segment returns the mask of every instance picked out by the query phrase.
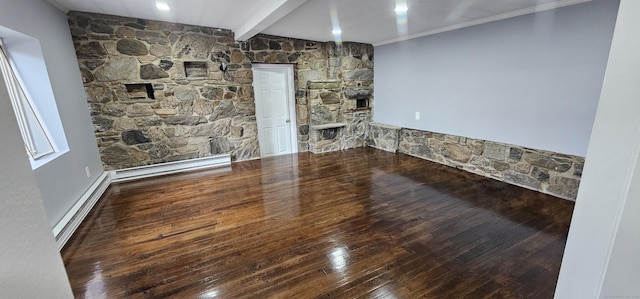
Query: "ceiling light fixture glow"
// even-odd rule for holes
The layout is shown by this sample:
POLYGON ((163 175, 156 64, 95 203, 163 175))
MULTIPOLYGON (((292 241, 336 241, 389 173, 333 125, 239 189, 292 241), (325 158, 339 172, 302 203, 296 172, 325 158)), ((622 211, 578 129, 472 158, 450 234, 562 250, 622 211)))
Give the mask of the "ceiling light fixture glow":
POLYGON ((168 4, 164 2, 156 2, 156 8, 160 10, 166 11, 170 10, 170 8, 168 4))
POLYGON ((399 35, 403 36, 408 34, 408 13, 407 15, 408 8, 407 4, 405 0, 396 0, 396 4, 395 8, 397 28, 398 32, 399 35))
POLYGON ((397 4, 395 8, 395 12, 398 13, 406 13, 408 10, 408 6, 405 4, 397 4))
POLYGON ((332 33, 334 41, 335 41, 336 49, 341 49, 342 47, 342 31, 340 27, 338 13, 337 8, 336 8, 334 3, 330 4, 330 12, 332 29, 332 33))

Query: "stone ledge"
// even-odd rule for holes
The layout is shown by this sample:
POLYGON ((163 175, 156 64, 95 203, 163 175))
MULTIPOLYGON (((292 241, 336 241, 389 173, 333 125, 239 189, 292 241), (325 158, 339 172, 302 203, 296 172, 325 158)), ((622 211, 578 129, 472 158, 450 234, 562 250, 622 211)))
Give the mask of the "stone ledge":
POLYGON ((394 130, 399 130, 403 128, 401 127, 390 125, 379 123, 373 122, 369 124, 371 125, 369 126, 374 126, 387 129, 394 130))
POLYGON ((342 87, 341 82, 334 80, 327 80, 323 81, 308 81, 307 85, 308 89, 314 90, 323 89, 338 89, 342 87))
POLYGON ((315 125, 310 126, 311 129, 314 130, 320 130, 338 128, 344 127, 348 124, 344 123, 329 123, 331 124, 315 125))

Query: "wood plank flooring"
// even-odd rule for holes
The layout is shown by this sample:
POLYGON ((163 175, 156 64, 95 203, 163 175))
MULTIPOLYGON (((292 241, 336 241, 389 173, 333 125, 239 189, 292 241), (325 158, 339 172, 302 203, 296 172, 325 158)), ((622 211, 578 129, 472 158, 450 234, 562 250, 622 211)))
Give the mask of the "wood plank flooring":
POLYGON ((574 203, 401 154, 393 154, 369 148, 362 148, 319 155, 304 153, 236 163, 227 170, 213 170, 188 173, 113 185, 92 211, 62 252, 74 293, 79 298, 552 298, 574 203))

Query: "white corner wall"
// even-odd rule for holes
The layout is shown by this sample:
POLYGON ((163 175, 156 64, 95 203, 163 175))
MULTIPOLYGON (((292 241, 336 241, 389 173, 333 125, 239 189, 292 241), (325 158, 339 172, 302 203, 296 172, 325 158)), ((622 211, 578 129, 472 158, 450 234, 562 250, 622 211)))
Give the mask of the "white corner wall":
POLYGON ((54 226, 103 172, 89 111, 66 16, 45 0, 3 0, 0 6, 0 26, 26 35, 39 41, 62 125, 69 148, 68 152, 35 170, 35 176, 48 218, 50 227, 54 226), (89 167, 91 175, 88 179, 85 173, 85 167, 89 167))
POLYGON ((24 148, 4 82, 0 76, 0 135, 4 143, 0 148, 0 224, 0 298, 74 298, 67 278, 62 260, 58 252, 43 206, 33 173, 25 156, 24 148))
POLYGON ((618 6, 618 0, 596 0, 588 2, 396 43, 375 47, 375 82, 374 121, 391 125, 494 141, 574 155, 585 156, 602 84, 618 6), (420 120, 415 119, 416 112, 421 112, 420 120))
POLYGON ((640 193, 640 55, 640 0, 621 0, 601 96, 594 124, 581 183, 570 228, 555 295, 557 299, 588 298, 640 298, 640 193))

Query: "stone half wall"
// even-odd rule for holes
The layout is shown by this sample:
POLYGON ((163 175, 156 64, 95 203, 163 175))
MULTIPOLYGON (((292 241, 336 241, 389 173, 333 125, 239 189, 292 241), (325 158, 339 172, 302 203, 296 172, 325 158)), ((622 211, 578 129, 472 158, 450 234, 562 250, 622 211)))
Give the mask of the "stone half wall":
POLYGON ((393 126, 377 123, 369 123, 368 130, 368 137, 367 141, 369 146, 394 153, 398 151, 399 143, 399 138, 402 127, 393 126))
POLYGON ((372 123, 369 130, 369 145, 384 150, 403 153, 461 169, 466 171, 570 200, 575 200, 577 194, 585 158, 526 148, 514 145, 418 130, 395 127, 372 123))
POLYGON ((342 92, 354 93, 356 85, 372 85, 373 46, 346 42, 341 48, 330 42, 326 43, 271 36, 259 35, 246 42, 235 42, 234 33, 228 30, 80 12, 72 12, 68 15, 71 32, 91 111, 97 141, 105 169, 111 170, 229 153, 234 161, 260 157, 253 90, 252 63, 293 64, 295 71, 296 104, 298 148, 302 151, 309 149, 309 110, 307 104, 307 83, 311 81, 332 80, 340 81, 342 92))

